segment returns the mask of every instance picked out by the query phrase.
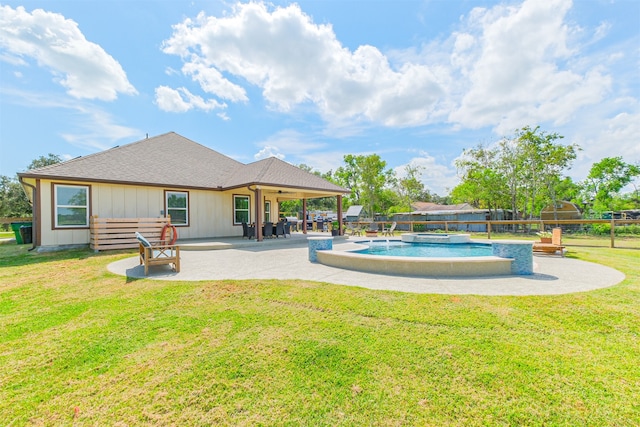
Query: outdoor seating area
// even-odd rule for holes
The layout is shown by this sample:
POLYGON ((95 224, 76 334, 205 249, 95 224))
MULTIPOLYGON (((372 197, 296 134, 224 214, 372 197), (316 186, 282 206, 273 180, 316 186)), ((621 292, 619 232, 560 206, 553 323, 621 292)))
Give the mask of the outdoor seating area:
POLYGON ((180 272, 180 247, 177 245, 168 245, 163 242, 158 242, 154 245, 149 242, 143 235, 138 232, 134 233, 139 243, 139 264, 144 266, 144 275, 147 276, 149 272, 149 267, 157 265, 172 265, 172 270, 177 273, 180 272))
MULTIPOLYGON (((281 220, 276 223, 266 221, 262 227, 262 234, 263 238, 271 238, 275 237, 278 238, 281 236, 286 239, 287 235, 291 236, 292 225, 290 221, 286 220, 281 220)), ((256 238, 255 224, 248 225, 246 222, 242 222, 243 233, 242 238, 252 239, 256 238)))

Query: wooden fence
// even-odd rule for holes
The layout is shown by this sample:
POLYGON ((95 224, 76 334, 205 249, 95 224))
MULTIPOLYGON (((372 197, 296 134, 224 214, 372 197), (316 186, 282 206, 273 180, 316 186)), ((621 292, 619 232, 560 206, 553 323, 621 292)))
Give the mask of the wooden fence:
POLYGON ((32 217, 4 217, 0 218, 0 224, 9 224, 13 222, 27 222, 32 221, 32 217))
MULTIPOLYGON (((434 227, 440 225, 439 229, 446 231, 465 231, 466 225, 477 224, 486 226, 487 239, 491 239, 491 233, 495 231, 499 227, 503 229, 509 226, 517 228, 521 231, 528 227, 537 231, 555 227, 561 227, 569 225, 575 225, 582 226, 594 224, 610 224, 610 247, 615 247, 615 227, 628 224, 640 224, 640 220, 636 219, 594 219, 572 220, 546 220, 534 219, 530 220, 506 220, 484 221, 448 221, 444 220, 424 221, 395 221, 398 225, 397 229, 401 229, 400 225, 408 225, 408 231, 413 231, 421 225, 429 226, 429 230, 425 230, 426 233, 434 227)), ((382 221, 375 221, 379 224, 389 224, 393 222, 388 220, 382 221)), ((366 225, 370 222, 359 222, 360 225, 366 225)))
POLYGON ((163 227, 170 223, 170 218, 100 218, 94 215, 90 220, 90 248, 96 251, 106 250, 138 248, 138 240, 136 239, 135 232, 141 233, 150 241, 159 241, 163 227))

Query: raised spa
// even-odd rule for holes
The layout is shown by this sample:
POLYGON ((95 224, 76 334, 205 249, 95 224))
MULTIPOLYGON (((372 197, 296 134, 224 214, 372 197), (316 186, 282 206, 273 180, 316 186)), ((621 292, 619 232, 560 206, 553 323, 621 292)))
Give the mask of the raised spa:
POLYGON ((458 243, 454 244, 446 243, 410 243, 394 240, 384 241, 374 240, 369 242, 365 242, 366 248, 352 251, 356 253, 380 256, 426 257, 435 258, 462 257, 481 257, 493 255, 492 245, 489 243, 458 243))
POLYGON ((416 233, 403 235, 401 240, 394 239, 384 240, 368 240, 357 242, 365 247, 341 251, 329 250, 318 250, 316 256, 319 263, 335 267, 366 272, 387 274, 430 277, 463 276, 488 276, 533 274, 532 242, 512 241, 479 242, 471 240, 469 235, 416 233))

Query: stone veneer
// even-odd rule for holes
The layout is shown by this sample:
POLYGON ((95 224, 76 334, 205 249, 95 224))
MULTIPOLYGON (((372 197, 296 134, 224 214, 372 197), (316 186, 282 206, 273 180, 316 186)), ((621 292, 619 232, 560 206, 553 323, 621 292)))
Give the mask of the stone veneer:
POLYGON ((333 250, 333 237, 329 236, 322 236, 320 237, 308 237, 309 261, 314 263, 318 262, 317 255, 317 251, 322 250, 333 250))
POLYGON ((533 252, 532 250, 533 242, 521 241, 513 241, 502 240, 498 241, 492 241, 493 255, 504 258, 509 258, 513 259, 511 266, 512 273, 518 275, 528 275, 533 274, 533 252))

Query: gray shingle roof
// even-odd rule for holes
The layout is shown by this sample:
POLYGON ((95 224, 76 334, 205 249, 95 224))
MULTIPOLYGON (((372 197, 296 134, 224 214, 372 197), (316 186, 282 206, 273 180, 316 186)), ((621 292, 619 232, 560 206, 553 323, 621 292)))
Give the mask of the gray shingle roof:
POLYGON ((173 132, 161 135, 75 159, 18 174, 23 177, 75 180, 189 188, 223 189, 255 184, 300 188, 342 193, 349 191, 276 158, 270 158, 246 165, 173 132))
POLYGON ((279 186, 291 188, 301 188, 325 191, 347 192, 349 191, 328 181, 316 175, 307 172, 299 168, 274 157, 270 157, 256 162, 245 165, 234 172, 226 182, 226 187, 235 187, 248 184, 256 184, 270 186, 279 186))

